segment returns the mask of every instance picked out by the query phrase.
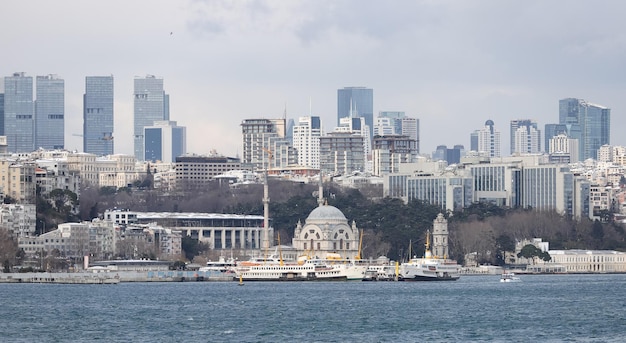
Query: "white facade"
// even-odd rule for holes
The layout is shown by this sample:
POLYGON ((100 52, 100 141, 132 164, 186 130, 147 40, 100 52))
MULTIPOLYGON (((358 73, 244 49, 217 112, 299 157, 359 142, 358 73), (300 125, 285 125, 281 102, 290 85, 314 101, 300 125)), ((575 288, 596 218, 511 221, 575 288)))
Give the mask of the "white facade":
POLYGON ((573 139, 568 137, 564 134, 560 134, 555 136, 549 140, 549 153, 552 154, 562 153, 570 155, 570 163, 578 162, 578 146, 579 144, 577 139, 573 139))
POLYGON ((308 116, 304 117, 299 117, 298 124, 293 127, 293 146, 298 152, 298 165, 315 168, 319 168, 319 155, 320 139, 323 131, 320 117, 315 117, 308 116))
POLYGON ((532 126, 528 126, 524 125, 519 127, 515 130, 514 145, 514 152, 521 153, 526 153, 535 154, 540 152, 540 147, 541 135, 539 130, 532 126))
POLYGON ((483 128, 475 132, 477 139, 477 148, 479 153, 491 157, 501 157, 501 139, 500 132, 494 128, 494 123, 492 120, 488 120, 483 128))
POLYGON ((626 253, 622 252, 607 250, 548 250, 551 258, 549 262, 539 264, 546 267, 555 265, 564 267, 565 272, 570 273, 622 273, 626 272, 626 253))

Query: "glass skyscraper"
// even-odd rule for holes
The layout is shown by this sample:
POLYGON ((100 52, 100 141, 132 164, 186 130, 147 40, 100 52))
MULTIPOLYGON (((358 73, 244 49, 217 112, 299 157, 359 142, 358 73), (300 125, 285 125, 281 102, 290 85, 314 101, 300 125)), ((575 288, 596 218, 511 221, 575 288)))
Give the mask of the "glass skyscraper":
POLYGON ((163 79, 149 75, 143 78, 137 76, 134 80, 134 150, 136 159, 140 161, 144 161, 144 129, 145 127, 154 125, 155 121, 160 121, 169 120, 169 97, 165 93, 163 87, 163 79))
POLYGON ((5 95, 4 98, 4 132, 7 137, 8 152, 32 152, 35 146, 34 137, 35 124, 34 117, 33 88, 33 78, 25 75, 25 73, 21 72, 4 78, 5 95))
POLYGON ((114 80, 113 76, 87 76, 85 86, 83 117, 83 152, 93 154, 100 156, 110 155, 114 153, 114 143, 113 139, 114 121, 114 80))
POLYGON ((362 87, 347 87, 338 90, 337 125, 340 126, 340 119, 346 117, 363 117, 365 120, 365 124, 369 126, 370 134, 370 140, 373 135, 373 89, 362 87))
POLYGON ((157 121, 153 124, 144 128, 145 140, 145 153, 144 160, 155 162, 159 161, 169 163, 176 162, 176 158, 186 154, 186 127, 180 126, 174 121, 157 121))
POLYGON ((59 78, 55 75, 49 75, 45 76, 37 76, 36 81, 35 120, 35 148, 52 149, 63 149, 65 133, 64 126, 64 80, 59 78))
POLYGON ((603 145, 610 144, 610 109, 601 105, 593 104, 581 99, 567 98, 559 101, 559 124, 565 125, 568 131, 568 137, 578 139, 579 145, 579 160, 583 161, 589 158, 597 159, 597 151, 603 145))

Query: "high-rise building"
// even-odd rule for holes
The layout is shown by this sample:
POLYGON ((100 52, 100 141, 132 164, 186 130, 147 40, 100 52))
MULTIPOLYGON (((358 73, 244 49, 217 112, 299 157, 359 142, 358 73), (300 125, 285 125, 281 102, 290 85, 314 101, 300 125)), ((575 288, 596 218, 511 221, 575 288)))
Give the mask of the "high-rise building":
POLYGON ((58 149, 63 149, 65 145, 64 142, 65 133, 64 126, 64 80, 59 78, 55 75, 49 75, 45 76, 36 76, 36 83, 35 118, 35 148, 41 148, 49 150, 58 149))
POLYGON ((266 168, 271 164, 269 160, 271 153, 271 158, 277 157, 272 150, 273 146, 273 141, 278 140, 286 140, 286 120, 282 118, 280 119, 246 119, 241 123, 242 131, 243 150, 242 167, 247 168, 251 168, 261 170, 266 168))
POLYGON ((597 151, 603 145, 610 144, 610 109, 603 106, 587 102, 585 100, 572 98, 567 98, 559 101, 559 124, 566 125, 568 132, 568 136, 578 140, 579 144, 579 160, 583 161, 589 158, 597 159, 597 151))
POLYGON ((355 171, 365 171, 364 137, 357 133, 347 132, 331 132, 320 138, 320 169, 325 173, 329 173, 343 175, 349 175, 355 171))
POLYGON ((319 157, 320 138, 322 135, 322 124, 319 116, 306 116, 304 117, 300 117, 297 125, 293 126, 293 147, 298 151, 298 164, 302 166, 306 166, 314 168, 319 168, 319 157))
POLYGON ((0 93, 0 136, 4 136, 4 93, 0 93))
POLYGON ((464 145, 455 145, 452 149, 448 149, 446 145, 438 145, 435 151, 432 155, 432 160, 436 161, 441 160, 446 161, 448 165, 456 164, 460 163, 460 159, 464 154, 464 145))
POLYGON ((556 136, 562 134, 567 135, 568 133, 567 126, 563 124, 546 124, 544 127, 544 133, 545 137, 544 142, 544 146, 547 153, 549 150, 550 143, 550 139, 551 139, 556 136))
POLYGON ((391 135, 387 136, 375 136, 373 140, 372 158, 373 170, 374 175, 385 175, 391 173, 397 173, 400 169, 400 164, 405 163, 415 163, 417 159, 417 152, 415 140, 407 136, 397 135, 391 135))
POLYGON ((565 133, 561 133, 551 138, 549 142, 548 151, 549 155, 549 159, 551 163, 565 163, 565 164, 578 162, 579 152, 579 145, 577 139, 569 138, 565 133))
POLYGON ((100 156, 110 155, 114 153, 114 143, 113 139, 114 123, 114 80, 113 76, 86 76, 85 89, 83 108, 83 151, 92 154, 100 156))
POLYGON ((145 77, 135 77, 134 82, 134 150, 136 159, 142 161, 144 158, 144 127, 154 125, 155 121, 160 121, 169 120, 169 97, 164 91, 162 78, 158 78, 152 75, 148 75, 145 77))
POLYGON ((4 132, 7 138, 8 152, 32 152, 35 148, 34 140, 35 128, 33 93, 33 78, 29 76, 25 76, 25 73, 20 72, 4 78, 4 86, 5 90, 4 97, 4 132))
POLYGON ((365 118, 365 124, 369 126, 370 130, 370 141, 372 137, 373 124, 373 89, 362 87, 347 87, 338 90, 338 96, 337 125, 340 125, 340 119, 346 117, 360 117, 365 118))
POLYGON ((516 120, 511 120, 510 125, 510 154, 519 153, 537 153, 541 152, 541 137, 537 122, 529 119, 520 119, 516 120))
POLYGON ((511 140, 511 153, 534 154, 541 152, 541 135, 536 122, 529 119, 522 119, 518 120, 512 120, 510 124, 511 140))
POLYGON ((484 127, 482 129, 474 131, 474 133, 470 137, 472 144, 472 150, 474 150, 474 144, 476 144, 476 151, 480 154, 490 157, 501 157, 501 147, 500 132, 494 128, 494 122, 491 120, 487 120, 484 127))
POLYGON ((419 155, 420 149, 419 124, 419 119, 410 117, 406 117, 401 119, 401 126, 402 128, 401 135, 407 136, 411 139, 414 139, 416 142, 416 146, 417 152, 419 155))
POLYGON ((171 163, 175 162, 177 157, 186 154, 186 127, 178 126, 176 121, 155 121, 153 125, 144 127, 144 140, 145 154, 143 160, 155 162, 159 161, 167 163, 171 163))

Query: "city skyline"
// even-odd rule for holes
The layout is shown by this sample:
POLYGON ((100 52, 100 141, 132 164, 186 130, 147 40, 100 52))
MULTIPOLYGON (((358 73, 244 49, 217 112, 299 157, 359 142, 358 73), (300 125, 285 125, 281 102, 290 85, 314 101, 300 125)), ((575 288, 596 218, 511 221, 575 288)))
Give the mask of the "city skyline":
MULTIPOLYGON (((266 1, 228 5, 214 2, 109 2, 104 5, 65 0, 52 4, 44 1, 3 3, 0 20, 6 50, 0 75, 7 76, 19 70, 31 76, 55 74, 66 80, 65 148, 82 150, 82 124, 84 77, 90 75, 113 75, 115 79, 115 153, 133 154, 133 76, 151 74, 165 78, 167 92, 171 95, 171 117, 188 129, 188 151, 204 155, 214 149, 227 156, 241 155, 240 124, 246 118, 281 118, 286 110, 289 119, 309 115, 320 116, 328 132, 337 118, 337 89, 360 85, 374 90, 374 116, 381 111, 401 111, 420 120, 420 153, 432 153, 441 144, 469 146, 469 133, 491 118, 503 133, 511 120, 521 118, 537 119, 539 127, 558 122, 558 100, 571 97, 602 104, 613 111, 611 145, 626 145, 626 138, 617 131, 626 125, 623 73, 626 52, 622 50, 625 26, 619 15, 626 6, 620 3, 585 4, 529 2, 519 5, 485 1, 420 3, 393 2, 378 3, 311 1, 288 3, 266 1), (593 25, 571 26, 590 17, 604 18, 593 25), (149 18, 143 15, 146 6, 152 10, 149 18)), ((503 137, 502 153, 510 150, 508 137, 503 137)))

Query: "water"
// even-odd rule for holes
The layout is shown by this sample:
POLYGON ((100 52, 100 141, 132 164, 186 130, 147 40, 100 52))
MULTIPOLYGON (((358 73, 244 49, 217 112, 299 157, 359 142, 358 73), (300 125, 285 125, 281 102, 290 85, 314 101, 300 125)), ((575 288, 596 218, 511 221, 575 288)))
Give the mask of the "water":
POLYGON ((126 283, 107 285, 0 284, 0 341, 5 342, 345 342, 485 342, 626 342, 626 275, 523 275, 521 283, 499 283, 499 276, 464 276, 457 282, 342 282, 246 283, 242 288, 235 283, 188 282, 184 283, 126 283))

